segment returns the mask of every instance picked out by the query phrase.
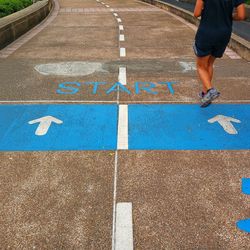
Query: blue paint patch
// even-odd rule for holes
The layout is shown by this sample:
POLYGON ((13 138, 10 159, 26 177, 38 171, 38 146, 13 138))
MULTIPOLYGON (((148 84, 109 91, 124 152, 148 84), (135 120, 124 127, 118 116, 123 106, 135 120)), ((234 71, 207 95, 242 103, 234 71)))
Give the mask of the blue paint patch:
POLYGON ((244 219, 246 220, 241 220, 237 222, 237 227, 241 230, 245 232, 250 233, 250 219, 244 219))
POLYGON ((250 178, 243 178, 242 181, 242 192, 247 195, 250 195, 250 178))
POLYGON ((68 150, 115 150, 117 147, 117 115, 118 109, 117 105, 0 105, 0 151, 21 151, 68 150), (52 123, 46 135, 42 136, 34 135, 39 124, 30 125, 28 122, 45 116, 52 116, 64 122, 61 124, 52 123))
POLYGON ((250 149, 250 105, 246 104, 214 104, 204 109, 200 108, 199 105, 172 105, 174 104, 160 105, 129 105, 129 149, 134 150, 229 150, 250 149), (232 123, 238 133, 234 135, 226 133, 221 125, 217 122, 212 124, 207 121, 217 115, 221 115, 239 119, 242 123, 232 123))
MULTIPOLYGON (((237 228, 245 232, 250 233, 250 218, 242 220, 241 220, 236 223, 237 228)), ((250 178, 242 178, 242 193, 248 195, 250 195, 250 178)))

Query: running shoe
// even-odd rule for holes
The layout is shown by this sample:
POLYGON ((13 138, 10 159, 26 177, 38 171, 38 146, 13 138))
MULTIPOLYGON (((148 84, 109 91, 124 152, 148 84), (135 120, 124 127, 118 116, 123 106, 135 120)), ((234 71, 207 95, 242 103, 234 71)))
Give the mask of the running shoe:
POLYGON ((202 91, 201 90, 198 94, 198 96, 201 100, 204 96, 206 94, 202 91))
POLYGON ((219 92, 214 88, 211 89, 205 94, 201 100, 201 105, 199 106, 203 107, 207 107, 210 103, 211 105, 211 102, 220 96, 220 92, 219 92))

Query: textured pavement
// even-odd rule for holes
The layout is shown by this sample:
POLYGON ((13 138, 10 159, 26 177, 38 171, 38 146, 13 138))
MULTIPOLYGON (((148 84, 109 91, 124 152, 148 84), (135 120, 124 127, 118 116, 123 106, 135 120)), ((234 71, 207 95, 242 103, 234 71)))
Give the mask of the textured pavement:
MULTIPOLYGON (((241 193, 241 178, 250 178, 250 150, 136 150, 108 150, 104 150, 20 151, 0 151, 0 244, 2 249, 110 249, 115 247, 116 238, 115 217, 117 203, 131 202, 133 206, 133 235, 134 249, 248 249, 250 244, 249 235, 236 227, 236 221, 250 217, 250 197, 241 193)), ((11 45, 8 49, 13 51, 7 58, 0 58, 0 106, 4 109, 6 104, 13 106, 34 104, 41 105, 45 104, 114 105, 146 104, 150 105, 165 104, 199 104, 197 94, 200 90, 200 84, 197 78, 195 68, 195 60, 192 48, 195 31, 183 21, 178 20, 164 11, 139 1, 127 0, 105 0, 106 6, 94 0, 59 0, 60 9, 55 19, 36 35, 17 49, 11 45), (43 75, 34 68, 39 65, 63 62, 99 63, 101 67, 90 74, 78 76, 66 76, 61 74, 43 75), (106 93, 119 79, 119 67, 126 67, 127 89, 131 91, 130 95, 125 92, 106 93), (156 84, 157 95, 142 90, 139 95, 135 90, 135 82, 151 82, 156 84), (93 94, 93 86, 89 82, 107 82, 98 88, 97 93, 93 94), (158 82, 174 82, 174 93, 158 82), (73 83, 71 89, 61 88, 60 83, 73 83), (120 48, 126 48, 126 56, 120 55, 120 48), (119 41, 119 34, 124 34, 125 41, 119 41), (75 94, 66 94, 73 91, 72 87, 79 89, 75 94), (119 29, 119 25, 123 25, 123 30, 119 29)), ((249 62, 242 59, 233 59, 226 55, 216 62, 214 84, 222 93, 216 104, 250 104, 250 77, 249 62)), ((1 117, 1 122, 9 120, 12 115, 5 113, 6 117, 1 117)), ((18 123, 6 129, 6 134, 14 128, 19 129, 18 123)), ((28 136, 24 138, 28 145, 31 140, 28 136)), ((83 121, 79 120, 77 125, 84 126, 83 121)), ((24 115, 16 113, 18 118, 24 115)), ((92 119, 98 121, 98 116, 92 119)), ((138 131, 144 130, 139 126, 138 131)), ((5 133, 1 131, 4 139, 5 133)), ((116 138, 118 132, 114 131, 116 138)))

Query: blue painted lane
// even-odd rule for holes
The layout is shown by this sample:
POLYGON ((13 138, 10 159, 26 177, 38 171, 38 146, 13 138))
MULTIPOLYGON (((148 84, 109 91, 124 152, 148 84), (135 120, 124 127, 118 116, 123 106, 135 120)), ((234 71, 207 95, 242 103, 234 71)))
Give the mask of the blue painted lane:
POLYGON ((117 146, 117 114, 118 110, 117 105, 0 105, 0 151, 25 151, 64 150, 115 150, 117 146))
POLYGON ((171 104, 163 105, 129 105, 129 149, 138 150, 231 150, 250 149, 250 105, 238 104, 215 104, 203 109, 196 105, 184 105, 180 104, 176 105, 171 104))

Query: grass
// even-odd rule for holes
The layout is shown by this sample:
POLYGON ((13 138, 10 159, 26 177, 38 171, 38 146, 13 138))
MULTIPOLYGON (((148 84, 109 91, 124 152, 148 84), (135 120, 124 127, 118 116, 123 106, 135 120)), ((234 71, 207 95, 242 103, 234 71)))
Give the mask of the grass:
POLYGON ((246 4, 250 5, 250 0, 246 0, 246 4))
POLYGON ((32 4, 32 0, 0 0, 0 18, 6 16, 22 9, 27 7, 28 6, 32 4))

